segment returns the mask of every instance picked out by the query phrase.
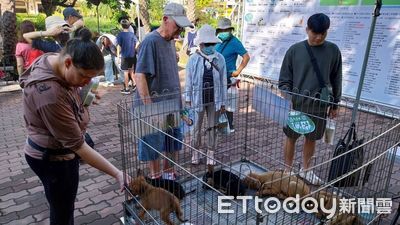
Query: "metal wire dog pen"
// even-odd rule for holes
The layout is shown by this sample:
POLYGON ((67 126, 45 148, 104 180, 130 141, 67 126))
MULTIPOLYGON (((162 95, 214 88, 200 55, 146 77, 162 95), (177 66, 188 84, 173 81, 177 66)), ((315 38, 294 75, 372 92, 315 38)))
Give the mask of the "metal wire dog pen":
MULTIPOLYGON (((126 101, 118 104, 118 124, 121 136, 121 150, 124 173, 135 178, 138 169, 143 170, 145 175, 149 174, 147 163, 138 159, 138 146, 146 146, 158 154, 160 159, 173 165, 175 172, 180 175, 176 180, 185 189, 186 195, 180 202, 184 217, 192 224, 310 224, 329 223, 329 219, 304 212, 296 213, 288 213, 280 210, 275 213, 257 212, 254 200, 249 200, 247 206, 236 200, 228 200, 234 213, 218 213, 220 205, 218 196, 226 194, 221 188, 216 188, 202 179, 208 168, 203 159, 209 158, 204 147, 194 148, 192 143, 193 137, 192 128, 183 125, 180 117, 181 107, 169 101, 151 106, 139 106, 136 102, 126 101), (161 150, 159 146, 146 136, 153 133, 162 134, 161 140, 172 139, 176 148, 182 148, 174 157, 161 150), (191 156, 195 152, 201 155, 201 164, 192 166, 191 156), (245 205, 246 212, 242 213, 245 205)), ((372 106, 364 105, 355 124, 358 136, 365 141, 359 146, 333 158, 335 146, 318 140, 310 168, 326 182, 319 186, 310 185, 311 191, 308 196, 313 196, 322 190, 343 198, 386 198, 397 147, 400 142, 400 124, 393 113, 387 112, 382 115, 377 115, 372 106), (363 164, 328 182, 329 171, 333 161, 361 148, 363 152, 363 164), (357 185, 336 187, 338 183, 353 175, 358 172, 357 185)), ((279 171, 288 167, 284 164, 283 145, 285 138, 282 128, 290 106, 275 97, 280 95, 278 90, 269 83, 257 80, 248 80, 242 83, 239 93, 233 100, 238 103, 234 113, 235 132, 228 135, 219 135, 215 149, 215 170, 223 169, 243 179, 251 172, 279 171)), ((125 224, 163 224, 157 211, 147 211, 144 219, 138 217, 138 211, 143 209, 139 198, 127 189, 125 205, 125 224)), ((335 142, 345 134, 351 124, 351 105, 339 105, 339 117, 336 119, 335 142)), ((373 211, 367 214, 356 210, 354 213, 362 223, 367 224, 381 221, 380 213, 373 211)), ((291 175, 299 177, 299 164, 302 160, 301 150, 297 150, 294 159, 295 163, 291 170, 291 175)), ((301 98, 306 101, 315 102, 317 98, 314 94, 287 93, 301 98)), ((295 149, 301 149, 304 139, 300 137, 295 149)), ((257 190, 248 189, 245 195, 254 196, 257 190)), ((205 124, 201 135, 205 136, 210 127, 205 124)), ((176 217, 172 215, 173 221, 177 222, 176 217)))

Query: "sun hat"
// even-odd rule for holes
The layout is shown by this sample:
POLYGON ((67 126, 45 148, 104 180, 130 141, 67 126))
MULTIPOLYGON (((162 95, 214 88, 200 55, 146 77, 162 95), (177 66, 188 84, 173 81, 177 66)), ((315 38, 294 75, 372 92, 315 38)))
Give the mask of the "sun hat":
POLYGON ((221 40, 215 36, 216 31, 214 28, 207 24, 205 24, 197 31, 197 35, 194 41, 194 43, 197 47, 198 46, 203 43, 221 43, 221 40))
POLYGON ((69 26, 69 24, 64 20, 60 17, 58 16, 50 16, 45 19, 45 24, 46 30, 48 30, 54 27, 59 26, 69 26))
POLYGON ((67 20, 69 16, 73 16, 78 18, 82 18, 82 17, 77 10, 72 7, 68 7, 64 9, 63 12, 64 20, 67 20))
POLYGON ((181 4, 173 3, 169 3, 164 7, 164 11, 162 15, 171 17, 176 23, 179 27, 193 27, 192 23, 189 20, 186 15, 186 12, 184 8, 181 4))
POLYGON ((217 31, 219 30, 230 29, 234 29, 234 27, 233 27, 230 19, 226 18, 223 18, 219 20, 218 23, 217 27, 217 31))

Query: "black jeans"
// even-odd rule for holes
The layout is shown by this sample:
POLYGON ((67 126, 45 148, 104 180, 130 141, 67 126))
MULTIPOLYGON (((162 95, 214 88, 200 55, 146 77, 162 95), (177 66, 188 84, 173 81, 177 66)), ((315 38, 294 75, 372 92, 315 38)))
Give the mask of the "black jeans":
POLYGON ((77 192, 79 180, 79 160, 76 158, 66 161, 45 161, 36 159, 29 156, 25 155, 28 164, 40 179, 44 187, 46 198, 50 206, 50 225, 74 225, 74 204, 77 192))
POLYGON ((233 114, 235 113, 227 111, 225 112, 227 116, 228 122, 230 129, 234 129, 233 122, 233 114))

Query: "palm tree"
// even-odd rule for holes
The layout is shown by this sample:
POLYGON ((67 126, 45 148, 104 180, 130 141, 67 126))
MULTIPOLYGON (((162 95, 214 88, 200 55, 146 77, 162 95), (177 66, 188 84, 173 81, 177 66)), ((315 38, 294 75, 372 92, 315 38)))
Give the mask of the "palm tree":
POLYGON ((143 24, 145 31, 145 33, 149 33, 151 31, 151 27, 148 10, 149 10, 149 6, 148 8, 149 3, 148 0, 139 0, 139 8, 140 18, 143 24))
POLYGON ((192 22, 196 21, 197 17, 196 12, 196 0, 188 0, 187 3, 187 15, 190 21, 192 22))
MULTIPOLYGON (((0 58, 6 66, 14 66, 16 69, 15 49, 17 41, 16 28, 15 0, 1 0, 0 25, 0 32, 2 39, 3 56, 4 57, 0 58)), ((16 70, 14 74, 16 74, 16 70)), ((16 79, 16 77, 13 78, 16 79)))

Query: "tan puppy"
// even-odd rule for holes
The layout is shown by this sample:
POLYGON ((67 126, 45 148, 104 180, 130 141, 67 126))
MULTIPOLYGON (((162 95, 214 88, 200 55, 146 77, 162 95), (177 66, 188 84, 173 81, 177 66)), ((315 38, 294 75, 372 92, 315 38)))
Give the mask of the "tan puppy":
POLYGON ((183 214, 180 205, 178 198, 169 192, 164 189, 155 187, 147 183, 143 176, 139 176, 132 180, 129 186, 131 190, 134 195, 139 195, 140 199, 140 204, 145 208, 139 214, 139 219, 144 219, 145 214, 145 210, 147 211, 153 209, 160 211, 161 219, 168 225, 173 225, 169 217, 170 212, 175 212, 178 218, 182 223, 187 221, 182 219, 183 214))
POLYGON ((310 190, 309 186, 305 184, 303 180, 298 178, 283 171, 270 171, 264 173, 258 174, 254 173, 250 173, 243 181, 249 188, 253 189, 258 190, 256 194, 259 196, 273 195, 281 199, 284 199, 288 197, 296 197, 296 193, 303 197, 309 194, 310 190))
MULTIPOLYGON (((328 192, 323 190, 313 194, 313 198, 316 199, 320 204, 320 199, 323 199, 324 204, 324 208, 329 209, 331 209, 333 206, 334 199, 336 199, 336 207, 339 204, 340 200, 338 196, 330 192, 328 192)), ((323 210, 319 209, 317 214, 316 215, 316 216, 321 219, 327 216, 327 214, 323 212, 321 211, 323 210)), ((339 211, 339 207, 336 208, 336 215, 339 211)))
MULTIPOLYGON (((322 198, 324 202, 324 208, 328 209, 332 208, 334 203, 334 199, 336 199, 336 209, 335 216, 325 224, 330 225, 362 225, 364 224, 358 216, 354 214, 343 213, 339 213, 339 209, 338 205, 340 201, 340 199, 337 195, 330 192, 324 191, 320 191, 318 192, 313 194, 313 197, 318 200, 319 203, 322 198)), ((316 216, 321 219, 322 218, 324 218, 328 215, 320 209, 317 211, 319 211, 316 216)))

